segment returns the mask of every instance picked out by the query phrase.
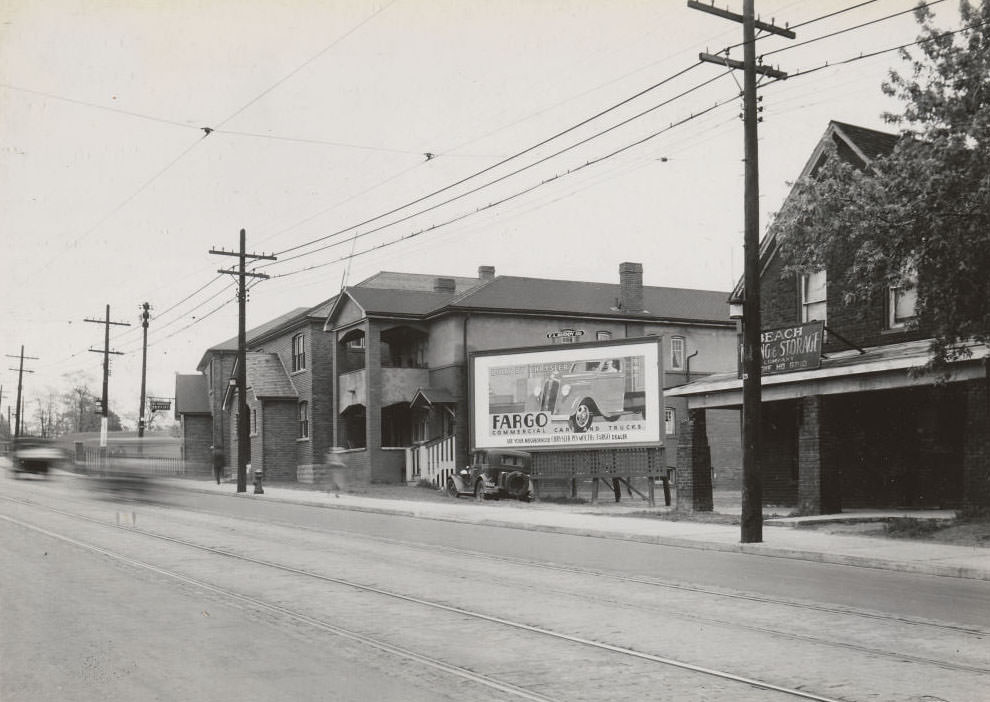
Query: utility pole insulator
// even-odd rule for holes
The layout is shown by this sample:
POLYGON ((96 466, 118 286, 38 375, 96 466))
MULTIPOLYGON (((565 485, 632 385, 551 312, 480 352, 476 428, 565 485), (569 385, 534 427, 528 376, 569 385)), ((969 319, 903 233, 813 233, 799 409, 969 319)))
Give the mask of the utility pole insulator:
POLYGON ((755 18, 754 0, 743 0, 743 14, 739 15, 694 1, 688 0, 688 7, 742 23, 744 55, 743 63, 709 54, 700 54, 699 59, 744 71, 743 95, 745 182, 744 205, 744 289, 743 312, 743 471, 741 537, 743 543, 762 542, 762 485, 760 459, 761 441, 761 377, 762 365, 760 341, 761 322, 760 301, 758 127, 760 121, 756 88, 756 74, 785 79, 786 74, 756 63, 755 29, 794 39, 793 31, 765 23, 755 18))

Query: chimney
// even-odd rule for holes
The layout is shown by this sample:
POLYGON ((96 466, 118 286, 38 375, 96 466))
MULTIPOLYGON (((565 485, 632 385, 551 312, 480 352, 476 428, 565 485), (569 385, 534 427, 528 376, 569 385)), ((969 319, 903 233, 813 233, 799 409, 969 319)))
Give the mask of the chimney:
POLYGON ((453 294, 456 290, 455 280, 452 278, 444 278, 440 277, 435 279, 433 288, 433 292, 453 294))
POLYGON ((643 269, 641 263, 625 262, 619 265, 620 285, 620 309, 625 312, 643 312, 643 269))
POLYGON ((492 280, 495 275, 495 266, 478 266, 478 278, 482 281, 486 282, 492 280))

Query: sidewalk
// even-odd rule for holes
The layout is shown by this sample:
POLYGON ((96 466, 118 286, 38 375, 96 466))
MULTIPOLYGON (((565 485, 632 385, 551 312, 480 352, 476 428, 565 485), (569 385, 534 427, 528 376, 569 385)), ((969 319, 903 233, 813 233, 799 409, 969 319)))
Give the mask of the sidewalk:
MULTIPOLYGON (((264 485, 264 495, 255 495, 249 482, 246 493, 236 493, 234 484, 228 482, 218 486, 210 481, 168 480, 170 485, 186 489, 225 494, 242 499, 275 500, 330 508, 401 515, 419 518, 571 534, 590 537, 619 539, 679 547, 742 553, 950 577, 990 580, 990 548, 938 544, 919 541, 828 533, 800 527, 802 522, 836 520, 836 516, 768 519, 764 522, 763 543, 741 544, 739 526, 689 521, 675 521, 627 516, 632 511, 646 511, 641 503, 560 504, 505 501, 478 503, 469 499, 420 500, 383 498, 341 493, 337 496, 320 488, 304 489, 264 485)), ((902 514, 926 518, 952 518, 952 511, 928 511, 902 514)), ((888 516, 892 513, 860 513, 854 515, 859 520, 888 516)), ((719 511, 731 513, 731 505, 719 511)), ((650 511, 662 511, 666 508, 654 508, 650 511)))

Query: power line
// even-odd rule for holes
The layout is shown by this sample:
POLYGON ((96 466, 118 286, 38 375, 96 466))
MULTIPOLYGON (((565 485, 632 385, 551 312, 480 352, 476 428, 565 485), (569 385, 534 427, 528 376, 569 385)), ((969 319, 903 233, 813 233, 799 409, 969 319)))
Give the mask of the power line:
POLYGON ((316 54, 281 78, 233 113, 216 125, 213 129, 218 129, 232 120, 312 63, 364 26, 394 4, 395 0, 392 1, 373 13, 336 39, 316 54))
POLYGON ((335 264, 403 242, 457 222, 482 212, 499 206, 536 190, 546 185, 595 165, 655 138, 667 132, 702 116, 737 99, 737 94, 731 97, 716 103, 706 108, 645 137, 567 171, 553 176, 529 187, 469 212, 457 216, 445 221, 378 245, 322 263, 279 274, 273 274, 271 278, 282 278, 335 264))
MULTIPOLYGON (((356 234, 355 238, 369 235, 447 205, 521 173, 570 151, 646 115, 722 78, 726 74, 719 74, 688 89, 668 99, 592 135, 515 170, 445 200, 362 233, 356 234)), ((495 165, 419 199, 361 223, 340 230, 289 250, 293 250, 337 237, 347 232, 401 210, 412 204, 420 202, 431 196, 449 189, 514 158, 514 156, 495 165)), ((281 259, 285 262, 308 256, 339 245, 339 241, 315 249, 281 259)), ((573 130, 577 125, 555 136, 541 142, 537 146, 545 144, 561 135, 573 130)), ((517 154, 517 156, 533 150, 535 146, 517 154)), ((677 75, 681 75, 691 69, 687 69, 677 75)), ((619 104, 628 103, 628 99, 619 104)), ((586 124, 592 118, 581 123, 586 124)))
MULTIPOLYGON (((912 7, 892 14, 839 30, 801 42, 770 51, 760 54, 761 58, 781 52, 790 50, 836 36, 842 34, 895 18, 902 15, 912 13, 916 11, 918 7, 912 7)), ((946 0, 932 0, 921 7, 929 7, 945 1, 946 0)))
POLYGON ((342 234, 401 211, 460 185, 470 180, 493 170, 591 122, 625 105, 643 95, 683 75, 701 65, 700 61, 684 69, 585 119, 539 142, 470 175, 460 179, 448 185, 368 219, 335 232, 276 252, 280 256, 342 234))

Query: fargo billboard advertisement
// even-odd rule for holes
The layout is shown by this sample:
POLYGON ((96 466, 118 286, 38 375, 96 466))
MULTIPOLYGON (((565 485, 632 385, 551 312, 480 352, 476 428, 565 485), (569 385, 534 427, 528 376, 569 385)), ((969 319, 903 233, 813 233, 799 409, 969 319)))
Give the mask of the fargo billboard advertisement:
POLYGON ((472 357, 472 404, 474 448, 571 449, 661 444, 661 375, 659 338, 568 345, 563 347, 480 353, 472 357))

